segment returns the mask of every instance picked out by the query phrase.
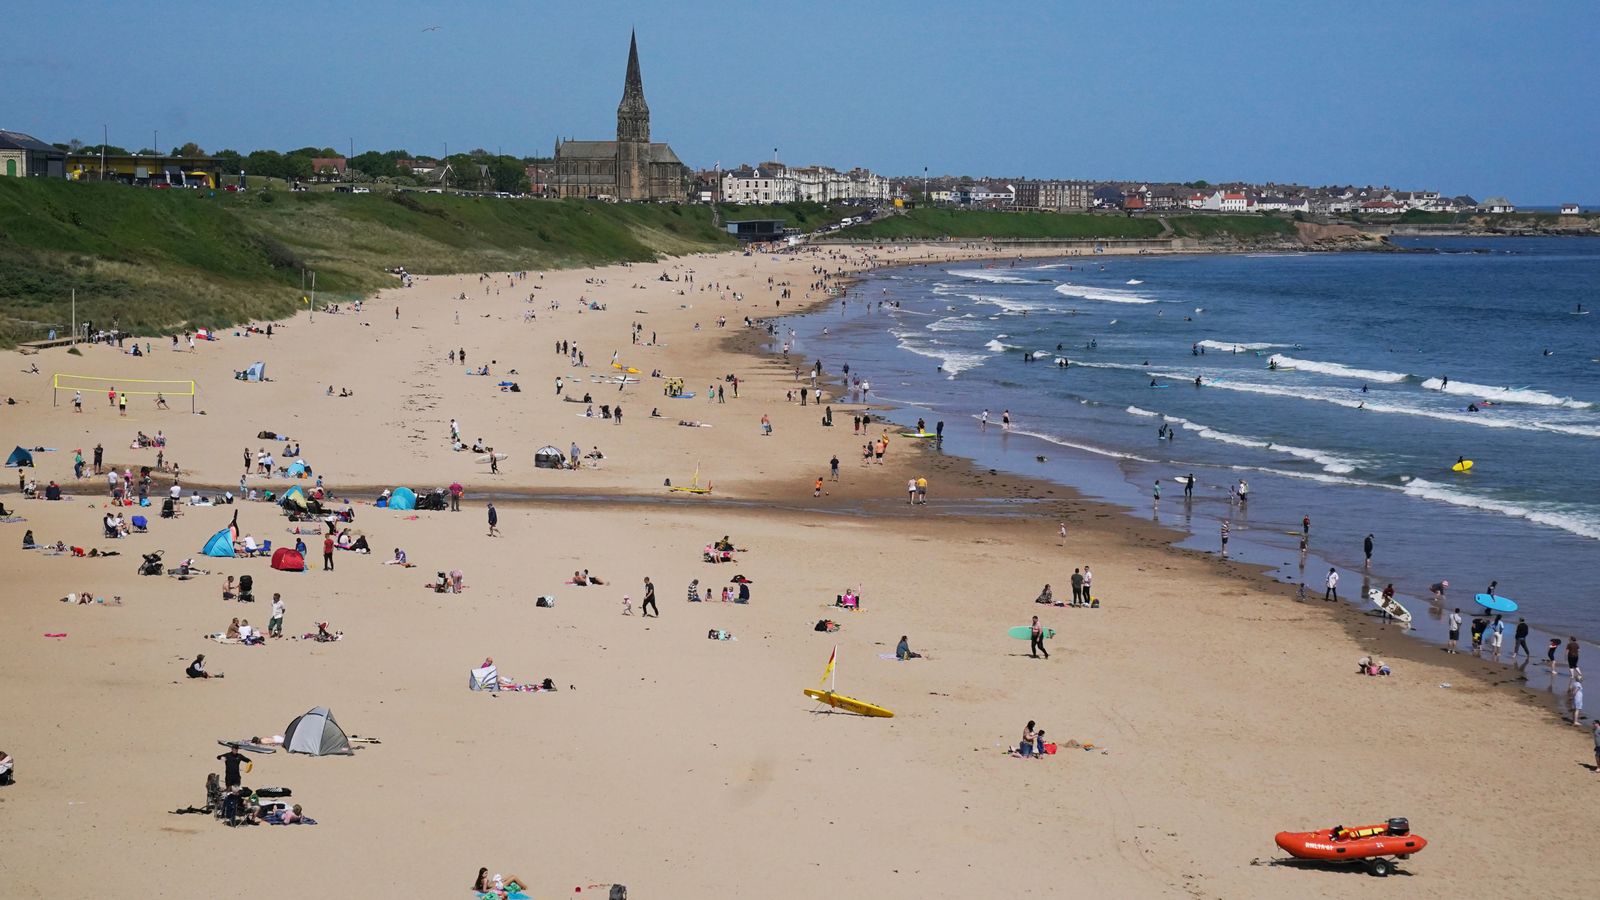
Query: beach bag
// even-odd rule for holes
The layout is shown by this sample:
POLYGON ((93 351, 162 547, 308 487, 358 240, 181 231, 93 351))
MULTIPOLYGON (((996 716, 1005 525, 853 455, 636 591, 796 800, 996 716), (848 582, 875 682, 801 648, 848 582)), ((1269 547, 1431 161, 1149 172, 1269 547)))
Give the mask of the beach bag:
POLYGON ((552 596, 545 595, 547 596, 541 596, 536 599, 536 607, 547 608, 553 608, 556 599, 552 596))
POLYGON ((1058 747, 1056 743, 1050 742, 1046 742, 1044 745, 1044 752, 1048 755, 1053 755, 1057 753, 1058 747))
POLYGON ((614 884, 610 888, 608 900, 627 900, 627 890, 624 885, 614 884))

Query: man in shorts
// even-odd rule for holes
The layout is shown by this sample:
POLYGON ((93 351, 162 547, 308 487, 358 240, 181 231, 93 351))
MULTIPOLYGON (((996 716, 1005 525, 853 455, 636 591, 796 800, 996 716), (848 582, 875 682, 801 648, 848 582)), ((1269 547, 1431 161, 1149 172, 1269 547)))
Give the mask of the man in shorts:
MULTIPOLYGON (((1450 653, 1458 653, 1457 647, 1462 619, 1460 608, 1455 608, 1449 619, 1449 627, 1446 651, 1450 653)), ((1553 649, 1552 651, 1552 661, 1553 659, 1553 649)))

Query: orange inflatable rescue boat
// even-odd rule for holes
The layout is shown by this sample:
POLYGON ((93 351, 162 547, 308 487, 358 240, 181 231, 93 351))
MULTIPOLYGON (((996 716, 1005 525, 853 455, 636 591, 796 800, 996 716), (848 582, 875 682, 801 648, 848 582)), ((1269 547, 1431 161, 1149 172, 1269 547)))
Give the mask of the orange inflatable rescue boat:
POLYGON ((1332 828, 1307 832, 1279 832, 1275 838, 1276 844, 1292 856, 1301 859, 1335 862, 1364 862, 1373 875, 1388 875, 1394 868, 1393 860, 1403 860, 1425 848, 1428 841, 1412 833, 1406 818, 1391 818, 1385 823, 1352 827, 1336 826, 1332 828))

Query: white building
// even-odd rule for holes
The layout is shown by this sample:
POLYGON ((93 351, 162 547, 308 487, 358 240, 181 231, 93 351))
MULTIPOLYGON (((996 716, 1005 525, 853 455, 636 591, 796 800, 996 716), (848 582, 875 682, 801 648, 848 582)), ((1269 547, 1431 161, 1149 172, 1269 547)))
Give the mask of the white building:
POLYGON ((1207 210, 1223 212, 1240 213, 1248 211, 1249 203, 1247 196, 1242 192, 1217 190, 1208 195, 1199 208, 1207 210))
POLYGON ((1561 205, 1560 210, 1560 215, 1581 215, 1581 210, 1578 203, 1566 203, 1561 205))
POLYGON ((853 200, 887 201, 890 196, 890 182, 884 177, 859 167, 843 173, 827 166, 791 167, 773 161, 757 167, 744 166, 724 173, 722 177, 722 197, 724 202, 743 204, 785 203, 798 201, 824 203, 853 200))

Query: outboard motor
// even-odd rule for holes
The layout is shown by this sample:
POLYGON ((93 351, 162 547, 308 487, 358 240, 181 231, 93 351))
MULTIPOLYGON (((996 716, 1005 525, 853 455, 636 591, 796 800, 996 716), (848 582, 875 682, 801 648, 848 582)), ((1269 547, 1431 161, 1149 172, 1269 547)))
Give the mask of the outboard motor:
POLYGON ((1387 834, 1394 836, 1403 836, 1409 834, 1409 824, 1408 819, 1401 817, 1394 817, 1387 820, 1387 834))

